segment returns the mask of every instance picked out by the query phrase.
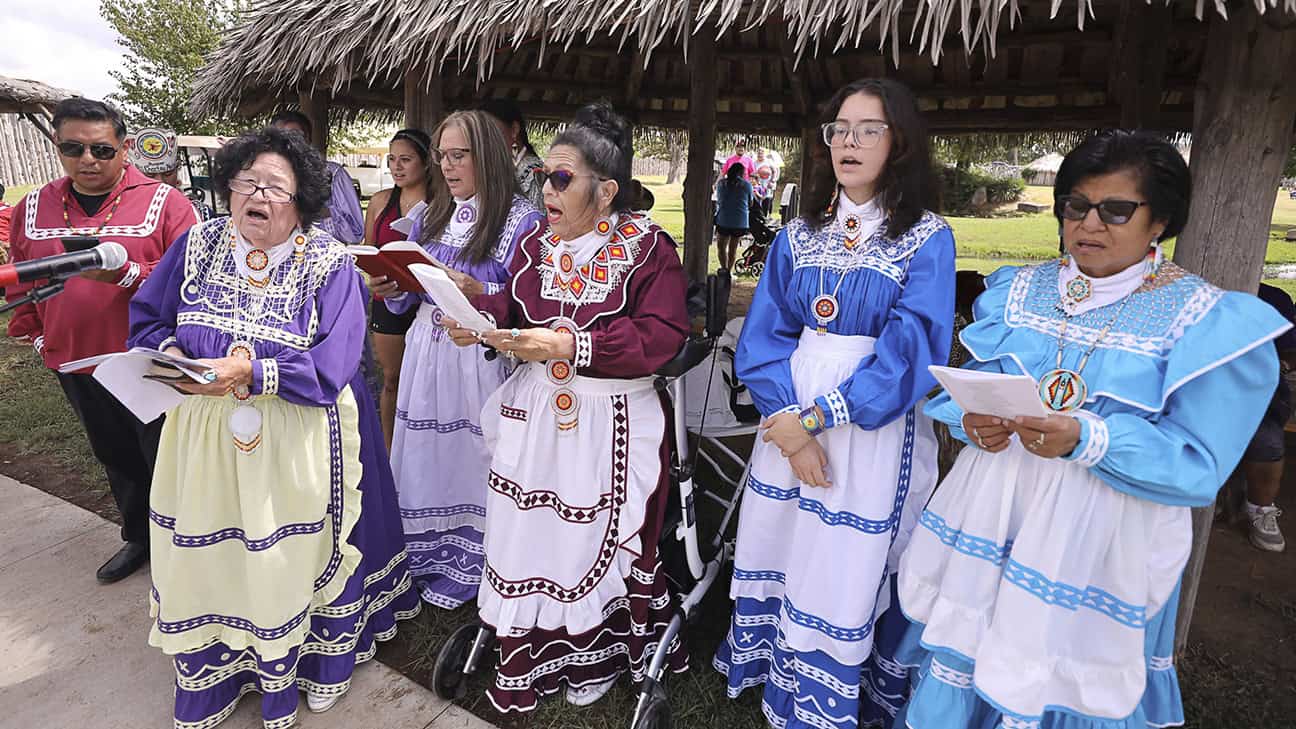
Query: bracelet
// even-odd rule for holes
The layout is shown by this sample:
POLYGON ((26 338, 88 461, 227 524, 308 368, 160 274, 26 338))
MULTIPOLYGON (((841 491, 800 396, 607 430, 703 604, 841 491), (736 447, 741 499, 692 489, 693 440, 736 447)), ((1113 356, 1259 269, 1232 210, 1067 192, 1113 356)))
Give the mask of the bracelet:
POLYGON ((801 411, 798 416, 801 425, 810 436, 816 436, 825 431, 825 423, 818 413, 816 406, 812 405, 801 411))

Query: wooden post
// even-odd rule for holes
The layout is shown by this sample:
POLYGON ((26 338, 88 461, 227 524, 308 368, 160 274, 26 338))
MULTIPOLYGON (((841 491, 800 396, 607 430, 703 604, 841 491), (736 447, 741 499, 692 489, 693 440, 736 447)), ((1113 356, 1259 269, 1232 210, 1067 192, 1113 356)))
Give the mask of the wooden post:
POLYGON ((1143 0, 1122 0, 1119 20, 1116 28, 1108 88, 1109 100, 1120 106, 1120 126, 1127 129, 1157 128, 1163 89, 1168 42, 1172 20, 1170 7, 1163 3, 1148 4, 1143 0))
POLYGON ((442 78, 439 73, 435 73, 425 64, 417 64, 406 71, 404 82, 404 100, 405 124, 407 128, 420 129, 430 133, 435 129, 445 115, 442 78))
MULTIPOLYGON (((1262 18, 1249 3, 1232 7, 1229 20, 1212 16, 1194 107, 1192 166, 1193 195, 1188 223, 1177 242, 1174 261, 1223 288, 1256 293, 1261 278, 1277 186, 1290 144, 1296 112, 1296 89, 1290 82, 1291 69, 1296 67, 1296 29, 1278 27, 1279 18, 1262 18)), ((1213 518, 1213 507, 1193 509, 1193 548, 1184 574, 1176 628, 1175 651, 1185 649, 1213 518)))
POLYGON ((684 268, 691 281, 704 281, 709 271, 709 251, 713 236, 714 220, 711 208, 712 179, 715 151, 716 119, 717 60, 715 27, 709 24, 696 32, 689 40, 688 68, 690 77, 688 162, 684 190, 685 225, 684 268))
POLYGON ((329 95, 327 91, 317 89, 313 91, 300 91, 299 96, 299 103, 302 113, 306 115, 312 124, 311 142, 322 154, 327 155, 329 142, 329 95))

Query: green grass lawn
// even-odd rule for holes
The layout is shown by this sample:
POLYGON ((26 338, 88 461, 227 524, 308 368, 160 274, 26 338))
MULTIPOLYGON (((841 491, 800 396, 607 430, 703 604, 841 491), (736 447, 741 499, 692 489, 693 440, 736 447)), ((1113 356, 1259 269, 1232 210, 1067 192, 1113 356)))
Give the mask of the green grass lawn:
POLYGON ((15 204, 26 194, 36 187, 35 185, 15 185, 6 187, 5 192, 3 197, 3 201, 10 204, 15 204))

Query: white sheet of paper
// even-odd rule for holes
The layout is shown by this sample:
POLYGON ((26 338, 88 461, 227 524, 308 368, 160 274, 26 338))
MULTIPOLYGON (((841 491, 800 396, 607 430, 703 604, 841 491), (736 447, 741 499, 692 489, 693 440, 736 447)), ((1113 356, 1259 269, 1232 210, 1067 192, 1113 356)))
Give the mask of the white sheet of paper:
POLYGON ((180 404, 185 396, 166 384, 143 378, 152 371, 152 358, 135 353, 122 353, 105 359, 96 369, 93 376, 142 422, 151 423, 168 410, 180 404))
POLYGON ((407 236, 410 234, 416 221, 421 218, 428 207, 426 203, 421 201, 414 206, 402 217, 390 223, 390 227, 407 236))
POLYGON ((1051 414, 1040 399, 1036 380, 1026 375, 1011 375, 931 365, 927 368, 964 412, 1010 418, 1019 416, 1044 417, 1051 414))
POLYGON ((445 271, 426 264, 410 264, 409 269, 424 288, 430 298, 451 318, 458 322, 461 327, 474 331, 481 332, 494 328, 486 317, 474 308, 445 271))

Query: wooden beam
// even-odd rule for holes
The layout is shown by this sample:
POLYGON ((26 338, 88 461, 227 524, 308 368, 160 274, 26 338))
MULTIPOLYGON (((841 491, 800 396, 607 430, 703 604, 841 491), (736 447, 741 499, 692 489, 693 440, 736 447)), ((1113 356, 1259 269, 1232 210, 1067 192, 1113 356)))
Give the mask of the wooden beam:
MULTIPOLYGON (((1296 111, 1296 87, 1290 83, 1291 69, 1296 68, 1296 31, 1274 27, 1248 3, 1232 6, 1228 21, 1212 15, 1194 108, 1192 171, 1193 194, 1186 228, 1177 239, 1174 261, 1223 288, 1255 293, 1261 278, 1277 185, 1291 142, 1296 111)), ((1176 626, 1175 653, 1185 650, 1212 523, 1213 506, 1193 509, 1193 545, 1183 576, 1176 626)))
POLYGON ((1163 91, 1169 35, 1164 31, 1172 21, 1172 12, 1168 5, 1160 3, 1149 4, 1142 0, 1122 0, 1118 22, 1114 36, 1107 96, 1109 101, 1117 104, 1121 109, 1119 125, 1125 129, 1151 128, 1157 120, 1163 91))
POLYGON ((684 192, 685 221, 684 268, 691 281, 704 282, 709 271, 709 255, 714 227, 711 198, 717 126, 716 97, 718 66, 716 62, 716 28, 711 23, 699 28, 690 39, 688 65, 691 87, 689 99, 688 122, 689 149, 684 192))
POLYGON ((624 111, 631 117, 631 121, 638 123, 639 99, 646 69, 645 55, 636 47, 635 51, 629 55, 630 68, 624 91, 624 111))
POLYGON ((304 90, 299 92, 299 105, 302 112, 310 121, 312 126, 311 135, 311 144, 327 156, 329 141, 329 107, 330 99, 327 90, 317 88, 310 91, 304 90))
POLYGON ((47 127, 43 119, 34 114, 25 112, 21 115, 28 120, 40 133, 52 143, 56 143, 55 137, 51 128, 47 127))
POLYGON ((443 81, 440 73, 433 73, 427 64, 417 64, 406 71, 403 84, 405 127, 432 132, 445 115, 445 107, 443 95, 443 81))
MULTIPOLYGON (((798 66, 796 57, 795 43, 785 35, 781 37, 781 54, 784 71, 789 81, 794 109, 803 119, 808 118, 812 115, 812 105, 810 87, 803 68, 798 66)), ((801 63, 811 63, 813 59, 805 58, 801 63)))

